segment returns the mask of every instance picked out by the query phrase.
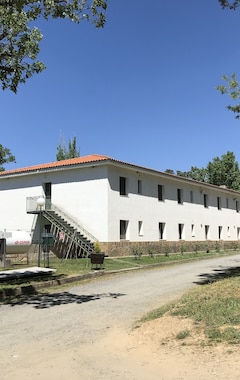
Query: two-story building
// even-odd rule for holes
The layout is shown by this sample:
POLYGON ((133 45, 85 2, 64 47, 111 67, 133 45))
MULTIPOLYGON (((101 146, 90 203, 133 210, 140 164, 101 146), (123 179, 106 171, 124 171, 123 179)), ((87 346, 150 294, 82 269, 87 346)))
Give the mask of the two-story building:
POLYGON ((208 184, 124 162, 105 156, 97 154, 0 172, 0 230, 23 230, 31 232, 33 243, 37 244, 43 232, 53 233, 55 240, 55 253, 59 256, 73 255, 81 256, 87 253, 95 241, 99 241, 102 248, 109 256, 129 254, 132 246, 139 246, 145 253, 149 248, 160 249, 165 244, 178 247, 180 243, 186 245, 222 242, 226 244, 237 244, 240 238, 240 193, 233 190, 208 184), (44 198, 43 207, 37 200, 44 198))

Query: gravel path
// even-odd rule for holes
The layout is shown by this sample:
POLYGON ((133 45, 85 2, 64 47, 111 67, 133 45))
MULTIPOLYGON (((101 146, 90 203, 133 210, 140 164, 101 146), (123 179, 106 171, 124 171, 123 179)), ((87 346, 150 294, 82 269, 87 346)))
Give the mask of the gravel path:
POLYGON ((137 343, 132 335, 132 325, 147 312, 182 294, 188 289, 200 282, 208 281, 213 275, 219 275, 227 268, 235 268, 240 266, 240 255, 218 258, 163 268, 136 271, 101 277, 89 282, 84 282, 77 286, 73 286, 59 293, 38 295, 33 297, 24 299, 17 303, 0 307, 0 317, 1 331, 0 340, 1 380, 24 379, 56 380, 77 379, 106 380, 125 379, 129 380, 182 379, 187 380, 186 374, 182 377, 176 377, 171 371, 166 369, 166 360, 152 355, 148 348, 141 344, 137 343))

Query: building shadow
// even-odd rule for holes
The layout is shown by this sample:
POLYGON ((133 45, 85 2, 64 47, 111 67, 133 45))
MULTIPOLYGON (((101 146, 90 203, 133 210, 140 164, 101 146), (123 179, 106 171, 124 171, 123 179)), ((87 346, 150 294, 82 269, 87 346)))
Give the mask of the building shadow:
POLYGON ((4 303, 9 305, 13 307, 20 305, 26 304, 31 305, 36 309, 44 309, 56 306, 59 306, 74 303, 78 304, 82 304, 87 302, 99 300, 105 298, 111 298, 116 299, 120 297, 126 295, 119 293, 105 293, 89 295, 78 295, 67 292, 61 292, 57 293, 50 294, 46 293, 43 293, 35 295, 20 295, 17 299, 11 300, 5 300, 4 303))
POLYGON ((233 267, 221 267, 217 269, 214 269, 213 272, 209 273, 203 273, 198 276, 199 277, 199 281, 195 281, 194 283, 198 285, 204 285, 212 283, 217 281, 222 280, 227 278, 236 277, 240 276, 240 266, 236 267, 235 266, 233 267))

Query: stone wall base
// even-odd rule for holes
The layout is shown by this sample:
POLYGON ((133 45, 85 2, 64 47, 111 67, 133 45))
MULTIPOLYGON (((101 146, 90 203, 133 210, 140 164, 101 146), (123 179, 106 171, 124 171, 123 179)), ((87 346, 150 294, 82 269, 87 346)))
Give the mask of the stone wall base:
POLYGON ((153 254, 162 254, 192 252, 202 252, 230 250, 240 250, 240 241, 181 241, 169 242, 165 241, 153 242, 136 242, 122 241, 120 242, 100 242, 101 251, 110 257, 130 256, 134 254, 134 252, 138 252, 144 255, 153 254))

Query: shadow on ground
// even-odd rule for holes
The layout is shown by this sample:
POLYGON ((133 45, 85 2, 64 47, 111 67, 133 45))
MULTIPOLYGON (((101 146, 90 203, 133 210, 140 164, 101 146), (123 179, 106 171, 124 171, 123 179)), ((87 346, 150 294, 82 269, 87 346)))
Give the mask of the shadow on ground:
POLYGON ((8 304, 13 307, 19 305, 27 304, 31 305, 37 309, 41 309, 73 303, 80 304, 88 302, 93 301, 99 300, 107 297, 115 299, 120 298, 118 297, 123 296, 126 294, 116 293, 107 293, 88 295, 78 295, 67 292, 60 292, 58 293, 50 294, 46 293, 42 294, 43 293, 32 296, 19 296, 19 299, 5 301, 5 304, 8 304))
POLYGON ((198 285, 203 285, 211 283, 228 278, 232 277, 236 277, 240 276, 240 267, 221 267, 217 269, 214 269, 212 273, 204 273, 199 275, 199 281, 193 282, 198 285))

